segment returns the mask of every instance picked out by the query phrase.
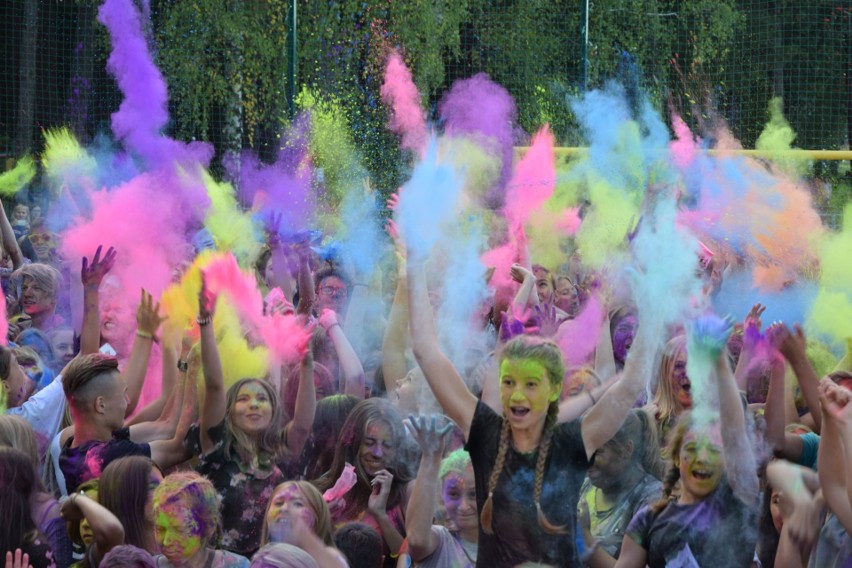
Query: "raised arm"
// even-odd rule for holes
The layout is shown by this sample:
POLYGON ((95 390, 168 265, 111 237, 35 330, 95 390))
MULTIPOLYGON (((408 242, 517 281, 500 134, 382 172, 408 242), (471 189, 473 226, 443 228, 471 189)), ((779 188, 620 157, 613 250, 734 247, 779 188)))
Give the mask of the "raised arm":
POLYGON ((397 285, 382 343, 382 372, 386 388, 390 390, 401 379, 407 374, 407 367, 405 353, 408 343, 409 330, 408 299, 408 294, 406 270, 406 260, 404 256, 404 247, 399 239, 398 230, 393 221, 389 221, 387 231, 394 241, 397 260, 397 285))
POLYGON ((780 460, 775 460, 767 466, 767 477, 772 487, 781 492, 781 509, 784 519, 784 523, 776 555, 776 568, 798 568, 806 566, 808 558, 819 534, 821 523, 821 514, 825 506, 822 494, 819 490, 819 480, 815 471, 780 460))
MULTIPOLYGON (((164 439, 171 439, 174 435, 179 421, 184 393, 183 383, 178 384, 177 354, 174 346, 164 345, 162 352, 162 386, 160 396, 154 401, 143 409, 126 424, 131 427, 131 440, 138 442, 147 442, 164 439)), ((186 378, 183 372, 181 378, 186 378)))
POLYGON ((183 445, 183 441, 196 418, 197 396, 197 383, 193 376, 182 370, 178 388, 184 392, 180 399, 182 404, 178 404, 179 419, 174 434, 170 440, 157 440, 150 443, 152 460, 162 469, 166 469, 182 463, 192 457, 183 445))
POLYGON ((818 469, 820 483, 826 503, 848 533, 852 533, 852 499, 849 492, 850 472, 847 465, 850 448, 843 437, 843 430, 849 427, 842 422, 848 421, 852 405, 849 400, 849 392, 829 381, 823 381, 820 386, 821 409, 824 428, 820 440, 818 455, 818 469))
POLYGON ((520 264, 516 263, 511 266, 511 275, 514 281, 520 283, 521 285, 513 301, 513 305, 516 314, 522 314, 533 306, 539 305, 539 300, 538 293, 536 289, 536 279, 534 275, 531 271, 520 264))
POLYGON ((129 402, 126 416, 133 412, 138 402, 145 378, 153 344, 158 327, 164 319, 159 312, 160 306, 159 302, 154 304, 153 296, 142 289, 140 303, 137 309, 137 332, 128 362, 122 373, 127 385, 129 402))
POLYGON ((1 201, 0 204, 0 235, 2 238, 2 243, 5 250, 9 255, 13 263, 13 269, 16 270, 23 265, 23 255, 1 201))
POLYGON ((312 349, 309 341, 305 348, 300 365, 299 383, 296 400, 294 415, 287 428, 287 446, 292 455, 299 457, 311 433, 316 411, 316 395, 314 379, 314 366, 312 349))
POLYGON ((216 301, 216 296, 208 292, 204 277, 202 272, 202 283, 199 298, 199 308, 198 323, 200 327, 200 339, 201 357, 205 389, 204 400, 200 410, 200 440, 202 452, 207 452, 214 447, 215 443, 209 436, 209 429, 218 425, 224 420, 226 413, 226 394, 224 384, 223 372, 213 327, 213 317, 216 301))
POLYGON ((94 536, 92 554, 95 565, 99 565, 104 555, 113 548, 124 544, 125 535, 123 526, 117 517, 109 510, 83 493, 72 493, 67 500, 63 502, 61 512, 62 517, 67 520, 79 520, 83 518, 87 520, 94 536))
POLYGON ((761 340, 761 330, 762 324, 761 317, 765 310, 765 307, 758 303, 753 306, 744 321, 743 338, 743 347, 734 374, 738 389, 743 392, 747 392, 747 383, 748 371, 756 354, 756 350, 761 340))
POLYGON ((309 246, 305 242, 296 248, 299 265, 297 277, 299 293, 299 302, 296 308, 296 313, 302 315, 310 315, 312 311, 315 301, 315 291, 313 274, 310 267, 310 257, 311 251, 309 246))
POLYGON ((360 359, 346 336, 338 320, 337 315, 333 310, 324 309, 319 319, 319 324, 325 331, 334 346, 337 355, 344 384, 342 390, 344 394, 353 395, 360 399, 365 397, 365 375, 360 359))
POLYGON ((640 322, 639 327, 630 350, 620 379, 604 393, 583 419, 581 432, 588 459, 618 432, 626 416, 646 387, 647 379, 652 373, 654 362, 656 344, 662 331, 658 326, 640 322))
POLYGON ((559 403, 559 411, 557 417, 557 423, 569 422, 579 418, 597 402, 611 386, 615 384, 621 379, 622 374, 613 375, 602 384, 597 385, 590 390, 584 391, 580 395, 567 397, 559 403))
POLYGON ((779 332, 779 349, 790 364, 794 372, 815 424, 814 432, 820 435, 821 427, 821 414, 818 410, 820 402, 818 389, 819 379, 806 354, 806 339, 802 328, 797 323, 792 332, 785 327, 779 332))
POLYGON ((436 498, 440 492, 439 472, 448 434, 454 425, 448 423, 441 429, 437 429, 437 416, 428 417, 411 417, 407 425, 421 449, 421 459, 417 475, 414 481, 405 516, 409 556, 416 562, 422 562, 433 554, 440 544, 440 538, 433 524, 434 513, 437 509, 436 498))
POLYGON ((90 265, 86 256, 82 260, 81 279, 84 296, 84 308, 80 344, 80 354, 84 355, 97 352, 100 346, 99 288, 103 279, 115 263, 116 251, 111 246, 101 260, 102 246, 98 246, 90 265))
POLYGON ((469 391, 462 378, 440 349, 426 284, 424 261, 409 250, 407 255, 408 259, 408 279, 410 326, 412 345, 415 357, 435 396, 445 412, 462 430, 467 440, 477 403, 476 397, 469 391))
POLYGON ((760 490, 754 451, 749 440, 741 397, 731 370, 725 347, 731 330, 730 321, 724 331, 710 320, 704 343, 709 350, 716 350, 716 370, 721 422, 721 433, 728 480, 734 494, 747 504, 752 504, 757 500, 760 490))
MULTIPOLYGON (((772 357, 770 361, 770 381, 765 406, 764 416, 766 424, 766 440, 772 447, 776 455, 785 459, 796 462, 800 459, 803 451, 803 440, 797 435, 785 432, 786 422, 785 401, 786 397, 785 372, 785 362, 779 357, 772 357)), ((772 336, 772 331, 768 334, 772 336)))

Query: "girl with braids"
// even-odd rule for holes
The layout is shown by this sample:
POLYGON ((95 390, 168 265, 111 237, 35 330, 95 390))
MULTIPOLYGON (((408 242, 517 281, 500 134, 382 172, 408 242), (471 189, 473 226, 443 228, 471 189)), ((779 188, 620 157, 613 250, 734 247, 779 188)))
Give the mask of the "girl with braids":
POLYGON ((704 402, 693 412, 683 413, 670 435, 669 450, 673 461, 664 479, 664 498, 639 511, 628 526, 616 567, 623 568, 678 566, 750 566, 757 538, 756 527, 759 487, 756 464, 746 427, 746 418, 738 389, 731 371, 725 347, 731 328, 730 321, 707 317, 693 324, 689 355, 715 365, 706 388, 716 382, 716 393, 705 392, 702 400, 718 397, 718 411, 704 402), (671 493, 680 480, 680 495, 675 499, 671 493))
POLYGON ((565 369, 560 349, 554 342, 523 336, 515 338, 505 345, 498 360, 503 417, 481 402, 469 391, 459 373, 441 351, 426 287, 423 257, 409 248, 408 255, 409 313, 414 354, 433 392, 446 413, 463 431, 474 471, 480 524, 477 564, 491 568, 507 567, 533 561, 559 566, 576 566, 579 561, 576 547, 576 513, 580 487, 591 457, 618 431, 624 419, 644 388, 644 381, 651 369, 650 341, 661 330, 642 325, 634 342, 622 379, 607 391, 582 420, 557 425, 558 405, 565 369))
POLYGON ((585 562, 592 567, 611 566, 619 555, 625 530, 636 512, 643 507, 659 499, 662 493, 661 477, 665 466, 661 458, 655 425, 651 417, 643 410, 633 409, 628 416, 619 432, 594 455, 582 488, 579 513, 586 551, 585 562))

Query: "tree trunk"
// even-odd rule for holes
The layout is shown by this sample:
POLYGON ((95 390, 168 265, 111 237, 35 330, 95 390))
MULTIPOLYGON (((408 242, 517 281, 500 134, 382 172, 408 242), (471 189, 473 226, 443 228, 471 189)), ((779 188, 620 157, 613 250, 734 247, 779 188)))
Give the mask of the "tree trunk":
POLYGON ((18 107, 16 119, 16 132, 14 148, 16 158, 25 155, 32 150, 35 113, 36 68, 37 33, 39 0, 24 0, 23 4, 24 10, 20 49, 20 77, 18 107))

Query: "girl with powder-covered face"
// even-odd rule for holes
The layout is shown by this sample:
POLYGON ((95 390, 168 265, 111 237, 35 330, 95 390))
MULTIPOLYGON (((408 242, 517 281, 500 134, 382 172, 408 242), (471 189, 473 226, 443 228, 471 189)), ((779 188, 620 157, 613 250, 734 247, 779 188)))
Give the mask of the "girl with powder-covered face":
POLYGON ((659 367, 656 391, 653 400, 648 409, 656 419, 661 447, 665 447, 667 436, 676 423, 682 413, 692 408, 692 386, 687 371, 686 335, 679 335, 668 341, 665 346, 659 367))
POLYGON ((347 566, 345 558, 334 546, 331 517, 328 507, 319 491, 310 483, 305 481, 291 481, 282 484, 275 488, 265 515, 261 544, 282 543, 294 545, 309 553, 321 566, 347 566))
POLYGON ((274 488, 286 479, 277 462, 289 462, 291 457, 299 456, 311 430, 316 404, 312 359, 307 344, 302 353, 303 359, 297 380, 299 384, 293 419, 289 419, 282 410, 279 395, 282 388, 279 373, 272 373, 279 384, 263 378, 247 378, 238 381, 226 391, 213 324, 213 314, 216 298, 208 292, 202 276, 198 320, 201 338, 201 354, 206 394, 201 410, 197 438, 190 440, 194 450, 200 457, 199 471, 212 481, 222 500, 222 548, 249 557, 259 548, 265 512, 274 488))
POLYGON ((168 475, 154 492, 153 506, 155 537, 161 553, 155 558, 157 566, 166 567, 205 568, 209 567, 228 568, 245 568, 250 565, 247 558, 222 550, 216 550, 213 546, 219 523, 219 499, 215 489, 209 480, 193 472, 181 472, 168 475))
POLYGON ((617 567, 622 568, 662 567, 674 564, 681 566, 748 566, 752 560, 757 539, 756 522, 759 488, 756 463, 747 431, 745 414, 725 349, 731 329, 730 321, 706 317, 693 324, 690 340, 690 355, 712 363, 713 375, 710 384, 716 384, 719 408, 709 411, 683 413, 670 435, 669 450, 671 466, 665 478, 663 499, 636 514, 627 529, 617 567), (673 489, 680 482, 680 496, 673 497, 673 489))
POLYGON ((576 509, 580 488, 590 457, 616 433, 630 408, 641 393, 652 359, 650 352, 651 330, 644 334, 640 328, 622 378, 601 397, 583 419, 558 426, 556 421, 565 368, 560 349, 555 343, 522 335, 509 341, 502 350, 498 362, 502 417, 481 402, 469 391, 460 375, 441 351, 427 295, 423 256, 408 248, 408 280, 411 333, 414 354, 433 392, 446 413, 464 433, 474 472, 480 524, 477 564, 496 567, 511 566, 533 561, 554 565, 577 565, 579 561, 576 545, 576 509))

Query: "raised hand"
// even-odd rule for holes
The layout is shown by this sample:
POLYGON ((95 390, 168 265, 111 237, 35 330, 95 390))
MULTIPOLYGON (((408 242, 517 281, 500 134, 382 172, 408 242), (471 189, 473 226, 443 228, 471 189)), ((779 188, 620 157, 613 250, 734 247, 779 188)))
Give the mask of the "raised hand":
POLYGON ((387 514, 387 502, 393 479, 393 475, 388 471, 383 469, 379 471, 371 481, 372 488, 372 492, 368 500, 368 510, 375 515, 383 515, 387 514))
POLYGON ((448 434, 453 430, 453 424, 449 421, 442 427, 438 429, 438 416, 434 415, 416 417, 412 415, 405 423, 412 435, 419 445, 424 456, 430 456, 443 455, 447 443, 449 439, 448 434))
POLYGON ((90 265, 88 258, 84 256, 82 260, 81 277, 82 283, 85 288, 98 289, 105 275, 112 269, 117 254, 113 247, 109 248, 103 258, 101 258, 102 245, 99 244, 90 265))
POLYGON ((208 290, 204 273, 202 271, 201 276, 201 287, 199 293, 199 310, 198 319, 206 321, 213 317, 215 310, 217 296, 208 290))
POLYGON ((521 265, 517 263, 514 263, 511 268, 510 273, 513 280, 518 283, 523 283, 526 278, 535 278, 532 272, 521 265))
POLYGON ((153 296, 144 289, 142 289, 140 303, 137 309, 136 320, 137 318, 137 329, 141 332, 154 336, 161 323, 168 318, 160 314, 160 302, 154 303, 153 296))
POLYGON ((753 306, 744 320, 743 341, 744 348, 751 350, 757 346, 761 338, 762 324, 761 317, 766 308, 759 303, 753 306))
POLYGON ((550 338, 554 337, 561 323, 558 319, 556 308, 553 304, 546 303, 539 306, 535 306, 536 317, 538 322, 538 332, 541 337, 550 338))
POLYGON ((729 316, 722 318, 713 315, 701 317, 691 322, 689 338, 690 346, 695 352, 703 353, 712 358, 718 358, 725 348, 729 337, 733 328, 733 319, 729 316))
POLYGON ((267 243, 271 250, 281 245, 280 231, 280 227, 284 213, 277 213, 272 212, 269 217, 265 225, 265 229, 267 237, 267 243))
POLYGON ((29 562, 29 557, 28 553, 23 553, 21 549, 16 549, 14 552, 10 551, 6 551, 5 568, 32 568, 32 566, 29 562))
POLYGON ((792 332, 787 327, 782 324, 783 329, 779 330, 777 339, 778 345, 778 349, 788 361, 792 362, 806 357, 806 338, 803 331, 799 325, 795 325, 792 332))
POLYGON ((318 322, 325 332, 328 333, 335 325, 339 325, 337 314, 333 310, 325 308, 320 315, 318 322))

